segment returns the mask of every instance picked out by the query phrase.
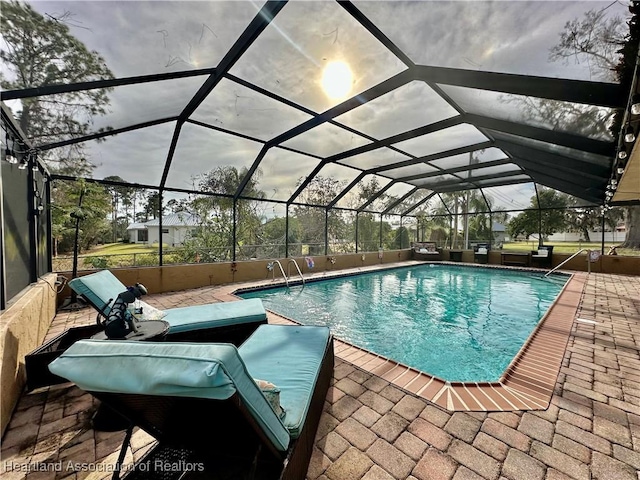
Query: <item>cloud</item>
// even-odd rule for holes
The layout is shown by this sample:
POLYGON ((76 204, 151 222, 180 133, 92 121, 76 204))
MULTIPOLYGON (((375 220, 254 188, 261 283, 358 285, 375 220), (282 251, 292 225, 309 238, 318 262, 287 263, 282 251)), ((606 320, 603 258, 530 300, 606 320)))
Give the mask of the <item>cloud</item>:
MULTIPOLYGON (((590 79, 587 65, 566 65, 548 62, 548 52, 557 42, 566 22, 582 16, 585 11, 607 7, 612 2, 554 1, 444 1, 381 2, 355 1, 355 5, 369 18, 399 47, 415 62, 419 64, 534 75, 581 79, 590 79)), ((616 4, 608 10, 610 15, 625 13, 625 6, 616 4)))
MULTIPOLYGON (((565 22, 581 15, 585 10, 608 5, 600 2, 553 2, 417 1, 411 2, 355 1, 355 5, 417 64, 559 77, 589 79, 587 66, 548 63, 548 51, 556 42, 565 22)), ((96 1, 74 2, 47 1, 32 3, 38 11, 56 16, 70 11, 71 32, 91 49, 100 53, 117 78, 216 66, 254 17, 263 2, 235 1, 96 1)), ((319 113, 343 101, 327 98, 320 85, 321 70, 329 61, 342 60, 349 64, 355 77, 351 95, 355 95, 406 69, 405 65, 335 2, 314 2, 290 2, 233 67, 231 73, 319 113)), ((191 118, 267 141, 307 120, 310 116, 224 79, 191 118)), ((458 114, 424 82, 416 81, 340 116, 338 120, 374 138, 383 138, 458 114)), ((90 142, 88 150, 97 166, 96 178, 117 174, 131 182, 159 184, 175 125, 169 124, 119 135, 102 143, 90 142)), ((234 165, 238 168, 251 166, 263 145, 194 125, 184 124, 170 170, 167 186, 190 189, 192 177, 222 165, 234 165)), ((145 121, 180 114, 207 76, 115 88, 111 94, 110 115, 96 120, 95 127, 122 127, 145 121)), ((272 148, 262 163, 259 187, 274 198, 287 199, 298 180, 310 174, 318 159, 272 148)), ((287 146, 325 157, 366 143, 370 140, 326 123, 287 142, 287 146)), ((473 127, 463 125, 398 144, 413 155, 423 155, 484 140, 483 136, 473 127)), ((408 158, 385 148, 343 161, 346 165, 369 168, 408 158)), ((520 198, 519 187, 505 187, 505 192, 520 198)), ((623 13, 623 6, 613 5, 611 13, 623 13)))

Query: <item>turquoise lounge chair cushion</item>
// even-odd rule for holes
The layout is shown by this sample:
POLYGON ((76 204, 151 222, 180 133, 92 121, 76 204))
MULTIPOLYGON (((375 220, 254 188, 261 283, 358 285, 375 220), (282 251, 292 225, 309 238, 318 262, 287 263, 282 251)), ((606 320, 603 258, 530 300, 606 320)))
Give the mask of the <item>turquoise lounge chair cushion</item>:
POLYGON ((267 318, 265 310, 261 300, 257 298, 238 301, 217 303, 187 307, 183 307, 165 310, 166 316, 162 319, 170 324, 169 333, 177 333, 196 330, 255 322, 265 322, 267 318))
POLYGON ((111 301, 115 300, 118 295, 127 289, 109 270, 103 270, 98 272, 73 279, 69 281, 69 285, 73 290, 87 298, 88 300, 106 315, 109 315, 111 301), (105 309, 108 304, 110 306, 105 309))
MULTIPOLYGON (((232 302, 224 302, 163 310, 166 315, 161 319, 170 324, 169 334, 248 323, 259 322, 266 322, 267 316, 261 300, 256 298, 232 302)), ((103 270, 98 272, 71 280, 69 284, 77 293, 84 296, 107 315, 110 310, 110 300, 114 300, 121 293, 127 289, 109 270, 103 270)))
POLYGON ((317 381, 322 361, 330 336, 329 328, 318 326, 262 325, 239 347, 238 350, 251 376, 271 382, 280 389, 280 403, 286 412, 283 422, 293 439, 298 438, 307 415, 311 400, 317 381))
POLYGON ((49 365, 50 371, 75 383, 80 388, 88 391, 204 398, 220 400, 227 399, 237 392, 258 424, 276 448, 281 451, 286 451, 290 438, 289 433, 271 407, 250 375, 235 346, 228 344, 187 343, 169 342, 163 343, 95 340, 79 340, 49 365))

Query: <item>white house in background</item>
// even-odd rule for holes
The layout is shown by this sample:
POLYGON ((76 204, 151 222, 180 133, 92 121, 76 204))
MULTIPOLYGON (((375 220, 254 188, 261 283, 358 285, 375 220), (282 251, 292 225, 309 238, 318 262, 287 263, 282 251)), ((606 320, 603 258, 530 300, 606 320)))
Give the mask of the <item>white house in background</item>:
MULTIPOLYGON (((173 246, 177 246, 182 245, 189 234, 193 229, 201 224, 200 220, 197 217, 187 213, 181 212, 162 217, 162 239, 163 243, 173 246)), ((147 244, 159 243, 159 229, 160 219, 155 219, 142 223, 132 223, 127 228, 130 243, 147 244)))

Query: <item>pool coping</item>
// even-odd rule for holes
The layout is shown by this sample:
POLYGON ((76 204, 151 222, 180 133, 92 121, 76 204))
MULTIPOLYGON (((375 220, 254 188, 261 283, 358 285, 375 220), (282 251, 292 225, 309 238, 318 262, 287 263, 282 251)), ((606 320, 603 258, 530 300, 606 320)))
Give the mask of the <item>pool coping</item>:
MULTIPOLYGON (((383 379, 407 392, 432 402, 450 411, 464 411, 497 412, 532 410, 544 410, 548 408, 562 363, 586 280, 586 273, 562 272, 571 276, 560 293, 497 382, 451 382, 377 354, 335 337, 335 355, 361 369, 383 379)), ((315 281, 433 263, 536 272, 541 272, 546 270, 527 267, 490 266, 460 262, 440 262, 416 261, 329 272, 306 277, 306 280, 315 281)), ((236 293, 286 285, 283 279, 276 281, 248 282, 244 285, 231 285, 220 300, 240 300, 236 293)), ((294 320, 268 310, 270 323, 300 324, 294 320)), ((303 283, 297 279, 292 285, 303 283)))

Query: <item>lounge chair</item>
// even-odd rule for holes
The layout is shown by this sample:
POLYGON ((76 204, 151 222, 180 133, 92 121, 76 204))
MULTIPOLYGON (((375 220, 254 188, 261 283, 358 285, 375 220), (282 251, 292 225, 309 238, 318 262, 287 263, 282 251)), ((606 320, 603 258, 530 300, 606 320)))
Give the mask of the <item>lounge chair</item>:
POLYGON ((477 263, 487 264, 488 262, 489 244, 485 243, 478 243, 474 248, 474 261, 477 263))
POLYGON ((545 268, 551 268, 552 264, 552 259, 553 245, 540 245, 537 251, 531 251, 531 256, 532 266, 536 267, 545 268))
MULTIPOLYGON (((165 310, 161 319, 170 325, 169 331, 166 337, 166 341, 187 341, 210 342, 222 341, 239 345, 251 335, 259 325, 267 323, 266 312, 260 299, 250 299, 234 302, 225 302, 169 309, 165 310)), ((107 317, 115 299, 127 288, 108 270, 103 270, 95 273, 75 278, 69 282, 69 286, 78 294, 83 296, 91 306, 99 312, 97 317, 107 317)))
POLYGON ((68 379, 97 398, 131 422, 117 463, 122 463, 133 426, 138 426, 158 440, 157 445, 133 466, 127 465, 128 479, 147 478, 166 478, 167 470, 177 465, 174 478, 209 478, 224 479, 261 478, 304 479, 314 444, 314 440, 333 370, 334 358, 332 337, 327 327, 303 326, 263 325, 239 348, 229 344, 183 343, 80 340, 48 366, 52 372, 68 379), (284 417, 280 417, 257 385, 255 378, 271 382, 280 389, 280 404, 284 410, 284 417))

